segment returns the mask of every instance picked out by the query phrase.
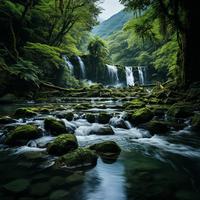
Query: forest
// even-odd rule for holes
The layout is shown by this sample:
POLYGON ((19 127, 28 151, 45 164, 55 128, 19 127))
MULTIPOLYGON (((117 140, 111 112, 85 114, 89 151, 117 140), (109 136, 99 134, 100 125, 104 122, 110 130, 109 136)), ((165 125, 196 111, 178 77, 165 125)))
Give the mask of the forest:
POLYGON ((0 169, 2 173, 0 180, 0 200, 59 200, 63 199, 82 200, 104 199, 109 200, 170 200, 200 200, 200 78, 199 74, 200 60, 198 53, 200 31, 198 27, 198 20, 200 16, 198 1, 178 0, 0 0, 0 169), (107 10, 110 15, 105 19, 100 18, 107 10))

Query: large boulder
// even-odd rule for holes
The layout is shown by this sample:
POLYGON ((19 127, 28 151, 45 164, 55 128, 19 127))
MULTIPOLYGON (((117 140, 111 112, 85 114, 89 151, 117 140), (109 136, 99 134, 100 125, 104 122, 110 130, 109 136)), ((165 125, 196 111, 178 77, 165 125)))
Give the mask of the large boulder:
POLYGON ((111 119, 112 115, 108 113, 100 113, 98 117, 98 122, 102 124, 106 124, 109 123, 110 119, 111 119))
POLYGON ((200 113, 196 114, 195 114, 192 119, 192 129, 196 131, 199 130, 200 130, 200 113))
POLYGON ((29 108, 18 108, 15 112, 14 116, 18 118, 28 118, 33 117, 37 115, 38 114, 31 109, 29 108))
POLYGON ((74 113, 70 111, 63 111, 59 112, 56 116, 59 118, 63 118, 69 120, 67 121, 72 121, 74 117, 74 113))
POLYGON ((100 126, 99 126, 95 128, 90 130, 89 133, 89 135, 93 134, 100 135, 114 135, 114 132, 111 126, 109 125, 102 126, 104 125, 100 126))
POLYGON ((34 125, 22 125, 15 128, 15 129, 9 132, 5 140, 5 144, 12 146, 18 146, 27 144, 28 141, 31 140, 39 138, 41 135, 41 133, 39 129, 34 125))
POLYGON ((0 124, 7 124, 14 123, 17 121, 8 116, 4 116, 0 118, 0 124))
POLYGON ((73 168, 77 168, 86 167, 95 166, 97 162, 97 158, 98 158, 96 154, 91 150, 86 148, 79 148, 74 151, 66 154, 57 159, 56 163, 54 164, 58 167, 63 167, 73 169, 73 168))
POLYGON ((59 156, 63 155, 69 152, 78 148, 78 143, 75 135, 71 134, 65 134, 58 136, 53 142, 49 143, 47 149, 48 153, 52 155, 59 156))
POLYGON ((188 103, 177 103, 173 104, 169 109, 167 113, 169 115, 167 116, 178 118, 182 118, 189 117, 193 115, 193 112, 196 108, 196 106, 192 104, 188 103))
POLYGON ((47 117, 44 121, 44 125, 45 129, 51 133, 52 135, 57 136, 61 134, 67 133, 68 131, 71 132, 71 131, 66 129, 65 123, 61 120, 55 119, 57 118, 50 117, 48 119, 47 117))
POLYGON ((163 134, 167 133, 170 129, 169 125, 170 125, 169 123, 164 121, 159 121, 153 120, 144 124, 142 124, 138 127, 146 129, 152 134, 163 134))
POLYGON ((154 116, 152 111, 149 109, 145 107, 146 108, 142 108, 137 110, 130 115, 130 121, 135 125, 136 125, 150 121, 153 117, 154 116))
POLYGON ((121 149, 116 142, 112 141, 106 141, 104 142, 100 142, 102 143, 95 144, 89 147, 91 150, 95 150, 98 154, 111 155, 115 155, 120 153, 121 151, 121 149))

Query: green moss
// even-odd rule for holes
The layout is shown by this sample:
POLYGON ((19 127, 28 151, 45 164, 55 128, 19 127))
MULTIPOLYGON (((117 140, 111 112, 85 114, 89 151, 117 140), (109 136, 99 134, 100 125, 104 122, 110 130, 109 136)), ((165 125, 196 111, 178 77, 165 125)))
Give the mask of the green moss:
POLYGON ((18 108, 15 112, 14 116, 18 118, 27 118, 32 117, 37 115, 36 111, 35 113, 31 108, 18 108))
POLYGON ((46 118, 44 121, 44 125, 45 129, 51 133, 51 134, 55 136, 66 133, 66 128, 64 122, 61 120, 59 120, 55 118, 46 118))
POLYGON ((137 110, 130 116, 130 120, 133 124, 137 125, 141 123, 144 123, 149 121, 153 118, 153 114, 151 110, 147 108, 142 108, 137 110))
POLYGON ((110 119, 111 119, 112 115, 108 113, 100 113, 98 117, 98 122, 102 124, 106 124, 109 123, 110 119))
POLYGON ((117 143, 113 141, 106 141, 101 143, 95 144, 89 147, 91 150, 95 150, 98 153, 107 154, 105 153, 110 154, 118 154, 122 151, 121 150, 117 143))
POLYGON ((87 115, 86 113, 86 118, 88 122, 93 123, 95 123, 96 119, 95 115, 90 113, 88 113, 87 115))
POLYGON ((142 101, 138 99, 135 99, 130 102, 126 104, 125 105, 125 109, 128 110, 132 110, 138 108, 144 107, 145 105, 146 104, 142 101))
POLYGON ((198 113, 199 114, 195 114, 192 119, 192 129, 195 130, 200 130, 200 114, 198 113))
POLYGON ((90 108, 91 107, 90 104, 86 103, 82 103, 84 104, 78 104, 74 106, 74 109, 79 110, 86 110, 90 108))
POLYGON ((8 116, 4 116, 0 118, 0 124, 7 124, 16 122, 17 121, 8 116))
POLYGON ((30 140, 35 139, 41 136, 39 129, 34 125, 22 125, 17 127, 9 133, 5 141, 5 144, 13 146, 23 145, 27 143, 30 140))
POLYGON ((58 136, 55 140, 48 145, 47 149, 48 153, 54 155, 58 156, 63 155, 77 148, 78 148, 78 143, 75 135, 71 134, 65 134, 58 136))
POLYGON ((196 106, 190 103, 176 103, 170 107, 167 113, 169 116, 177 118, 181 118, 188 117, 193 115, 193 112, 196 108, 196 106))
POLYGON ((60 167, 73 168, 77 168, 89 166, 95 166, 97 162, 97 156, 93 151, 86 148, 79 148, 74 151, 66 154, 65 155, 60 157, 56 162, 56 166, 60 167))
POLYGON ((151 134, 162 134, 167 133, 170 129, 170 123, 163 121, 159 121, 153 120, 149 122, 148 121, 145 125, 144 123, 144 128, 148 130, 151 134))

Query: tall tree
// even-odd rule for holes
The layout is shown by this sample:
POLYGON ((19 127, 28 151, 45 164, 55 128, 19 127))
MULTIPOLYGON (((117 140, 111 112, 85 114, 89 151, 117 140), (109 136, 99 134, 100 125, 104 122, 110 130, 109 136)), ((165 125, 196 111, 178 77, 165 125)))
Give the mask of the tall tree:
POLYGON ((200 30, 198 27, 198 19, 200 19, 199 5, 198 1, 192 0, 193 1, 183 0, 120 0, 125 6, 135 11, 143 11, 140 13, 146 13, 144 12, 152 8, 152 19, 159 19, 160 23, 160 28, 161 26, 164 30, 169 24, 176 29, 178 43, 179 41, 180 51, 178 55, 178 63, 180 68, 179 70, 180 82, 182 86, 188 86, 193 83, 200 81, 200 77, 198 73, 200 65, 200 60, 198 50, 200 43, 199 34, 200 36, 200 30))

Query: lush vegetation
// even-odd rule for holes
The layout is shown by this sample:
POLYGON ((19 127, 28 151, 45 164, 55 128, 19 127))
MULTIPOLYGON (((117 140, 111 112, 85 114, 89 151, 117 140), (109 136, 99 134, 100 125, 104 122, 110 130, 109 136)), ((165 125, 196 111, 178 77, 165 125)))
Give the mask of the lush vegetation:
POLYGON ((23 1, 19 0, 2 0, 0 3, 0 24, 1 28, 0 33, 0 80, 1 87, 0 92, 2 94, 9 89, 16 92, 24 89, 28 92, 39 87, 41 81, 49 82, 61 86, 77 86, 78 82, 69 72, 63 63, 62 54, 66 54, 70 55, 75 54, 81 54, 81 50, 84 49, 83 44, 88 37, 88 33, 96 23, 96 19, 99 13, 99 9, 96 4, 98 0, 82 0, 78 1, 70 0, 27 0, 23 1))

